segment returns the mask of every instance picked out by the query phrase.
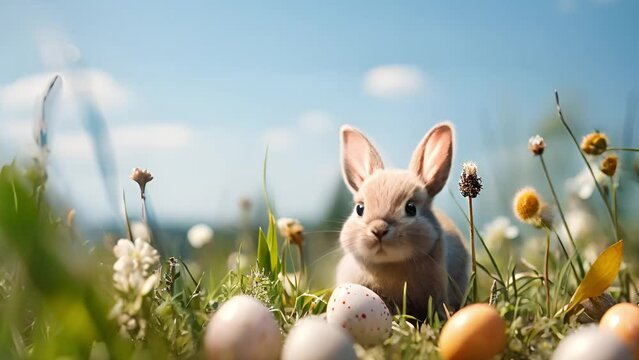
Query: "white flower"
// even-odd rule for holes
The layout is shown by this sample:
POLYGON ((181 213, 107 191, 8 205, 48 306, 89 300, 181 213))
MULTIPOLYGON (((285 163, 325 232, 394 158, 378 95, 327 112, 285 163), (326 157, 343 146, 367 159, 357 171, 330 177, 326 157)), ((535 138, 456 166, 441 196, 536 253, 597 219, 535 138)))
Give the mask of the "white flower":
POLYGON ((214 231, 208 225, 204 224, 199 224, 190 228, 187 233, 187 238, 191 246, 195 248, 200 248, 205 245, 209 243, 213 240, 214 236, 214 231))
POLYGON ((130 224, 130 226, 133 238, 135 239, 139 238, 147 242, 150 242, 151 238, 151 234, 149 229, 146 224, 142 223, 144 222, 135 221, 130 224))
MULTIPOLYGON (((595 182, 588 168, 584 168, 581 172, 574 177, 567 180, 566 183, 566 187, 570 193, 576 194, 579 198, 585 200, 591 197, 596 188, 595 182)), ((604 173, 599 170, 598 166, 591 166, 594 173, 597 181, 600 185, 605 184, 607 177, 604 173)))
MULTIPOLYGON (((581 206, 572 206, 574 207, 565 213, 566 222, 575 241, 586 237, 593 231, 593 226, 596 222, 592 214, 581 206)), ((561 224, 558 230, 561 239, 568 239, 568 235, 565 226, 561 224)))
POLYGON ((474 162, 470 161, 462 164, 462 172, 468 176, 475 176, 477 173, 477 166, 474 162))
POLYGON ((528 147, 531 152, 535 155, 539 155, 543 154, 545 147, 545 143, 544 138, 539 135, 535 135, 529 139, 529 145, 528 147))
POLYGON ((519 233, 519 229, 514 225, 512 224, 510 219, 504 216, 499 216, 489 223, 485 225, 483 232, 484 233, 484 237, 489 247, 494 248, 501 246, 505 240, 513 240, 518 237, 519 233))
POLYGON ((117 259, 113 266, 114 273, 113 277, 114 287, 118 292, 115 304, 111 311, 110 318, 116 319, 120 327, 120 332, 125 336, 131 336, 141 339, 145 336, 146 320, 139 315, 143 302, 143 298, 157 286, 160 280, 160 274, 154 269, 159 263, 159 254, 147 241, 137 237, 133 243, 127 239, 120 239, 114 247, 113 252, 117 259))
POLYGON ((159 276, 150 274, 150 269, 158 264, 159 260, 159 253, 148 243, 138 237, 134 242, 124 239, 120 239, 113 250, 115 256, 118 258, 113 266, 114 272, 113 278, 115 288, 124 293, 132 292, 140 295, 144 295, 152 289, 159 279, 159 276))

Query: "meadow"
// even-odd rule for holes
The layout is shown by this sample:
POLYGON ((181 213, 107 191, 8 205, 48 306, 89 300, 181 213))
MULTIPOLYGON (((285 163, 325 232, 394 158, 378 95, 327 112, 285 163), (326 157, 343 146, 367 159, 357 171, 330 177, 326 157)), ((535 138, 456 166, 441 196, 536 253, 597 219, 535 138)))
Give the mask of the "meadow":
MULTIPOLYGON (((96 359, 215 358, 205 344, 218 335, 207 330, 208 322, 228 300, 243 294, 258 300, 270 311, 284 340, 297 322, 305 317, 325 314, 333 291, 332 276, 339 253, 335 246, 341 219, 352 210, 348 196, 337 196, 328 221, 309 226, 273 213, 267 189, 268 152, 264 161, 264 195, 260 204, 245 199, 239 203, 244 215, 233 229, 211 229, 205 226, 169 230, 156 222, 145 201, 153 186, 152 170, 134 169, 130 179, 140 184, 140 199, 122 199, 123 213, 121 224, 89 241, 74 222, 75 212, 60 209, 48 187, 45 111, 38 114, 40 155, 29 162, 4 164, 0 174, 0 351, 4 358, 66 359, 85 358, 96 359), (125 209, 140 205, 144 210, 140 219, 129 218, 125 209), (258 229, 251 216, 255 207, 261 209, 258 229)), ((602 132, 574 133, 569 114, 562 113, 557 94, 555 120, 584 170, 584 185, 593 194, 589 201, 559 198, 556 188, 566 180, 552 178, 546 164, 564 157, 540 136, 531 135, 530 141, 519 145, 530 150, 529 165, 536 167, 535 181, 545 187, 532 188, 528 183, 515 184, 521 191, 509 195, 513 214, 494 214, 495 221, 485 228, 475 223, 472 204, 482 201, 481 169, 466 164, 460 179, 456 170, 449 180, 449 191, 467 222, 457 224, 465 232, 466 247, 474 249, 471 275, 463 304, 484 303, 492 307, 504 322, 506 342, 496 357, 506 359, 549 359, 569 333, 598 321, 616 303, 638 303, 637 228, 632 214, 623 214, 625 198, 616 195, 623 184, 617 168, 637 149, 616 147, 602 132), (513 216, 522 221, 516 226, 507 219, 513 216)), ((437 359, 442 357, 440 335, 455 310, 446 308, 443 315, 432 306, 426 319, 415 319, 401 307, 389 309, 393 312, 390 336, 374 346, 351 344, 359 359, 437 359)), ((494 334, 479 334, 486 343, 494 342, 494 334)), ((636 174, 626 173, 622 179, 636 182, 636 174)), ((458 345, 475 351, 470 343, 458 345)), ((282 346, 276 342, 265 346, 282 346)))

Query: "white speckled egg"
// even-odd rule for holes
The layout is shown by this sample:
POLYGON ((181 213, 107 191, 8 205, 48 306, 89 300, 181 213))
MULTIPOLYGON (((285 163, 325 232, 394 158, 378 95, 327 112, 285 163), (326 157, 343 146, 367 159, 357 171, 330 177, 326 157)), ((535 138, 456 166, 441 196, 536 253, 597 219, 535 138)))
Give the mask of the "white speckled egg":
POLYGON ((210 360, 223 359, 249 359, 272 360, 278 359, 281 351, 282 341, 279 325, 266 306, 251 296, 236 296, 225 302, 219 310, 212 317, 207 327, 204 338, 204 344, 206 359, 210 360))
POLYGON ((357 358, 350 336, 343 329, 329 325, 319 317, 312 316, 302 319, 296 323, 290 332, 285 342, 282 353, 282 360, 331 360, 335 359, 352 360, 356 360, 357 358))
POLYGON ((336 287, 331 296, 327 305, 327 323, 341 327, 348 331, 359 344, 366 346, 376 345, 381 343, 390 336, 391 332, 392 322, 391 315, 384 301, 373 291, 359 284, 345 283, 336 287))
POLYGON ((579 329, 562 340, 552 356, 552 360, 581 360, 585 359, 592 360, 633 360, 629 350, 620 339, 611 332, 599 329, 596 325, 589 325, 579 329))

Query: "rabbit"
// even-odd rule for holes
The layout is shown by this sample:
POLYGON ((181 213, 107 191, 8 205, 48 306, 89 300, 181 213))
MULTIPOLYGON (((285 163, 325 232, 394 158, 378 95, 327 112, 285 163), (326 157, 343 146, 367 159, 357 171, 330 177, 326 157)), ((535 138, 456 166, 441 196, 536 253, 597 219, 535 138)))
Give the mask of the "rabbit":
POLYGON ((451 168, 453 148, 453 128, 451 123, 445 122, 436 125, 425 135, 413 153, 408 170, 385 169, 379 153, 363 133, 348 125, 341 126, 341 158, 342 172, 345 183, 353 195, 355 206, 353 211, 342 227, 339 237, 339 241, 344 254, 337 267, 336 284, 353 283, 364 285, 379 294, 391 308, 402 309, 405 281, 407 285, 406 296, 407 313, 422 320, 427 316, 429 297, 432 297, 433 306, 442 316, 444 303, 450 309, 457 309, 461 305, 468 279, 468 253, 459 231, 446 215, 432 206, 433 197, 439 193, 445 185, 451 168))

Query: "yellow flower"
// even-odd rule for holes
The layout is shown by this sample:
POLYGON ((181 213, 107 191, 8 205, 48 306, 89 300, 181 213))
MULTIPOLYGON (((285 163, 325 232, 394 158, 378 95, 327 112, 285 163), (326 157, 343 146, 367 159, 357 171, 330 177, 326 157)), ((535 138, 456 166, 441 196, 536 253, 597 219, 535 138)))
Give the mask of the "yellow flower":
POLYGON ((541 200, 536 190, 530 187, 526 187, 517 192, 514 198, 513 205, 514 213, 519 220, 523 222, 529 222, 539 217, 541 209, 541 200))
POLYGON ((584 137, 581 144, 581 148, 584 153, 591 155, 599 155, 606 151, 608 144, 608 140, 607 136, 603 133, 598 132, 594 132, 589 134, 584 137))
POLYGON ((616 172, 617 167, 618 163, 618 157, 614 154, 610 154, 612 155, 607 156, 602 162, 600 166, 600 170, 605 174, 612 177, 616 172))

